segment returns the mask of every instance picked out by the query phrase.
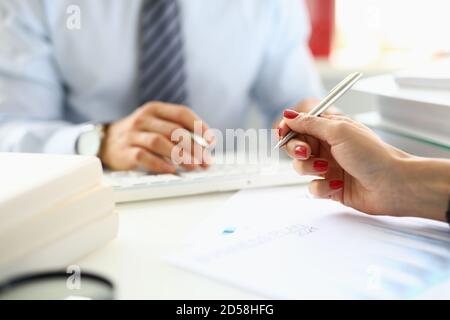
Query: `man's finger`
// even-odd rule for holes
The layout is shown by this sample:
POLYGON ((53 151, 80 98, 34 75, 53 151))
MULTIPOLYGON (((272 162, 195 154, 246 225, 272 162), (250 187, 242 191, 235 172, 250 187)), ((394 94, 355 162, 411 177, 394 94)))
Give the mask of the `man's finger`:
POLYGON ((142 132, 134 132, 130 133, 128 143, 133 146, 137 146, 145 149, 152 153, 156 154, 163 157, 170 158, 172 150, 175 146, 174 144, 161 134, 150 132, 146 132, 140 131, 142 132))
POLYGON ((179 149, 184 151, 185 155, 185 161, 189 160, 191 164, 199 165, 203 165, 206 163, 204 157, 204 148, 198 144, 194 142, 189 132, 185 128, 180 130, 176 131, 172 138, 173 138, 172 142, 173 141, 179 149))
POLYGON ((136 167, 141 167, 150 172, 155 173, 176 173, 176 166, 172 164, 165 161, 161 158, 151 153, 147 150, 143 148, 137 147, 132 147, 125 151, 132 162, 135 163, 136 167))
POLYGON ((184 127, 176 123, 159 118, 154 117, 150 117, 144 121, 142 121, 140 126, 139 129, 145 131, 158 133, 170 140, 172 136, 173 132, 184 127))
POLYGON ((194 112, 190 109, 184 106, 172 104, 165 104, 161 103, 158 108, 154 108, 154 114, 158 117, 166 120, 180 125, 191 132, 195 132, 195 129, 199 130, 200 129, 203 131, 196 134, 203 135, 209 128, 207 124, 194 112), (199 129, 194 125, 198 122, 199 129))

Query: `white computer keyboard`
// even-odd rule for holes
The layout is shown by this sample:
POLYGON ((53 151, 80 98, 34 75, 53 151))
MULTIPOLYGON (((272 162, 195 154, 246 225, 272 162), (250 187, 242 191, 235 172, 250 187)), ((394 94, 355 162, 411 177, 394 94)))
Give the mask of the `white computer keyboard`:
POLYGON ((228 165, 224 164, 220 165, 214 165, 207 170, 200 170, 192 172, 181 172, 175 175, 173 174, 151 175, 138 171, 114 172, 105 172, 104 180, 113 187, 115 195, 115 199, 117 203, 173 197, 216 192, 223 192, 248 188, 274 186, 298 184, 303 184, 310 181, 311 177, 301 177, 293 170, 291 161, 282 160, 276 165, 258 165, 238 164, 228 165))

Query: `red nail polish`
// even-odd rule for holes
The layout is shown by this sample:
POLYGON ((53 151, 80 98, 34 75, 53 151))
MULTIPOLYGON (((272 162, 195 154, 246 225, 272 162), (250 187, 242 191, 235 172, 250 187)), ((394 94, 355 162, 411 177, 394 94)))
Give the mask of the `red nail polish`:
POLYGON ((314 160, 313 166, 314 170, 320 172, 327 171, 328 169, 328 161, 322 160, 316 160, 315 162, 314 160))
POLYGON ((280 127, 276 130, 278 130, 278 135, 281 139, 282 135, 282 128, 280 127))
POLYGON ((288 109, 284 111, 283 116, 286 118, 291 120, 297 118, 299 115, 299 113, 293 110, 288 109))
POLYGON ((306 147, 302 146, 296 146, 294 150, 295 155, 300 158, 307 158, 307 152, 308 152, 306 147))
POLYGON ((345 183, 341 180, 333 180, 331 181, 330 181, 329 185, 332 190, 338 190, 343 188, 344 184, 345 183))

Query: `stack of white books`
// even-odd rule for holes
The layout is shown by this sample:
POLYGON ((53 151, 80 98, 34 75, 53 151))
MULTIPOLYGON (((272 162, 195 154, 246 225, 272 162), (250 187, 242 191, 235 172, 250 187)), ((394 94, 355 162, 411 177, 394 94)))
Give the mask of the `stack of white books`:
POLYGON ((49 269, 64 268, 112 240, 116 236, 118 225, 118 218, 114 208, 112 188, 102 185, 102 168, 98 159, 89 157, 29 154, 0 153, 0 279, 24 273, 43 271, 49 269))
MULTIPOLYGON (((441 70, 439 76, 433 75, 437 72, 426 73, 422 70, 415 71, 403 71, 397 74, 379 76, 363 80, 354 87, 355 90, 376 96, 376 112, 358 115, 356 118, 378 132, 385 141, 408 152, 421 156, 450 158, 450 88, 446 89, 448 82, 444 76, 445 70, 441 70)), ((443 68, 448 64, 447 73, 450 80, 450 63, 440 64, 443 68)))

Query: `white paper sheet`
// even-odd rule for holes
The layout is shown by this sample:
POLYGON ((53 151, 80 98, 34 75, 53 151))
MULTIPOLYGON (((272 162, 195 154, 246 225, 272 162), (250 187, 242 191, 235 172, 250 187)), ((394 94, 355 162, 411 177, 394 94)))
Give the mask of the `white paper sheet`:
POLYGON ((372 217, 328 200, 308 199, 304 188, 294 187, 283 187, 266 189, 241 191, 207 220, 200 224, 187 238, 181 250, 166 258, 170 263, 257 293, 265 297, 294 299, 307 298, 413 298, 435 284, 445 280, 450 277, 450 228, 446 224, 420 219, 406 218, 372 217))

